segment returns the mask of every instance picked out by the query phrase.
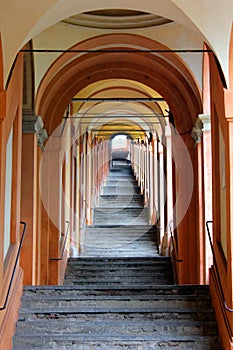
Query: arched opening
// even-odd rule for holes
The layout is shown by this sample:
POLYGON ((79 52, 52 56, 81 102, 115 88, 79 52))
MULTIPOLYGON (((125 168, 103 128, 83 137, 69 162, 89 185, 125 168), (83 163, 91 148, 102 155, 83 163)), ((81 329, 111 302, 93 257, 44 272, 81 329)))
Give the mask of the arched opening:
MULTIPOLYGON (((46 125, 47 113, 50 121, 48 126, 51 131, 51 123, 57 125, 61 122, 54 119, 62 116, 67 105, 73 96, 84 87, 103 78, 104 74, 105 79, 116 78, 125 78, 141 82, 157 91, 165 98, 176 118, 176 126, 180 133, 184 133, 191 130, 197 115, 201 110, 200 95, 196 84, 190 72, 175 54, 170 55, 166 54, 153 54, 143 55, 132 52, 132 54, 117 53, 117 56, 113 53, 101 53, 78 57, 74 54, 63 54, 53 65, 44 78, 38 90, 37 97, 37 112, 43 117, 46 125), (56 107, 49 110, 52 102, 56 100, 56 107), (122 66, 119 69, 119 60, 122 66), (173 103, 176 99, 177 103, 173 103), (187 108, 187 115, 185 112, 187 108)), ((103 45, 108 49, 114 49, 114 45, 117 45, 118 50, 132 48, 136 45, 148 50, 153 49, 166 49, 166 47, 147 38, 136 35, 128 34, 113 34, 99 36, 85 41, 73 47, 73 49, 87 50, 90 49, 96 50, 103 45)))
MULTIPOLYGON (((58 58, 45 75, 38 90, 36 107, 38 112, 42 117, 50 135, 62 121, 67 105, 88 87, 105 82, 127 80, 132 82, 134 88, 131 90, 124 87, 127 96, 137 93, 137 84, 141 84, 158 93, 167 104, 174 118, 172 122, 176 128, 192 160, 191 168, 194 174, 194 189, 197 185, 197 155, 190 133, 198 115, 202 110, 199 90, 196 83, 188 69, 175 53, 169 54, 158 52, 143 54, 129 51, 136 45, 141 48, 151 50, 162 50, 166 47, 145 37, 129 34, 112 34, 95 37, 75 45, 72 49, 79 50, 96 50, 104 46, 112 52, 97 52, 77 54, 77 52, 65 53, 58 58), (128 49, 127 55, 120 51, 128 49)), ((146 135, 150 133, 156 135, 158 130, 150 127, 150 119, 144 117, 145 111, 134 112, 135 106, 126 103, 124 109, 113 106, 102 109, 103 103, 94 103, 90 102, 82 103, 75 107, 78 114, 80 125, 79 132, 87 144, 87 150, 92 151, 97 122, 101 124, 101 130, 105 135, 100 136, 100 128, 96 136, 99 152, 106 152, 105 145, 109 139, 109 135, 114 134, 114 125, 111 119, 113 115, 118 118, 118 126, 125 123, 130 126, 143 124, 144 134, 143 138, 147 139, 146 135), (91 120, 90 113, 97 115, 99 119, 91 120), (109 124, 112 124, 110 134, 106 134, 109 124), (126 118, 121 117, 122 113, 127 114, 126 118), (132 121, 128 121, 131 113, 132 121)), ((180 187, 176 181, 175 169, 170 162, 169 171, 174 171, 171 187, 174 193, 174 204, 177 200, 175 222, 179 223, 177 230, 177 237, 179 237, 179 249, 186 262, 186 268, 179 267, 180 281, 193 283, 197 281, 198 262, 195 258, 198 246, 197 220, 194 219, 199 211, 195 189, 191 195, 187 195, 190 184, 183 176, 179 181, 186 181, 186 186, 180 187), (187 212, 181 221, 181 215, 184 211, 183 206, 178 198, 185 198, 189 198, 187 212), (187 243, 190 239, 188 232, 196 248, 187 249, 187 243)), ((172 152, 178 154, 175 150, 180 147, 179 141, 174 142, 176 134, 173 141, 168 141, 171 136, 166 125, 168 121, 164 123, 165 117, 161 108, 155 102, 147 102, 135 103, 151 112, 155 122, 157 120, 161 130, 159 139, 155 136, 154 143, 146 141, 145 146, 141 146, 145 141, 141 140, 139 146, 145 157, 150 157, 154 159, 151 152, 156 149, 155 158, 160 158, 160 163, 165 161, 169 152, 164 148, 167 143, 173 144, 172 152), (160 157, 158 151, 158 141, 162 145, 160 157), (160 112, 162 118, 155 116, 160 112), (153 112, 156 107, 158 112, 153 112)), ((154 198, 151 198, 148 192, 152 185, 153 181, 145 183, 144 178, 139 178, 141 190, 145 192, 145 203, 151 206, 150 220, 153 221, 160 210, 153 205, 154 198)), ((87 213, 86 220, 90 223, 92 219, 91 194, 88 188, 92 186, 90 182, 84 186, 88 199, 85 203, 85 209, 82 205, 80 210, 87 213)), ((83 146, 79 144, 80 162, 84 161, 83 174, 92 169, 91 158, 83 153, 83 146)), ((114 87, 105 89, 99 86, 96 92, 90 92, 85 96, 100 97, 114 92, 114 87)), ((170 233, 166 219, 174 216, 166 209, 162 216, 163 226, 161 241, 166 230, 169 239, 170 233)), ((179 161, 179 166, 184 169, 188 166, 184 157, 179 161)), ((105 177, 107 173, 107 167, 103 166, 100 171, 101 176, 105 177)), ((98 190, 100 185, 98 173, 97 182, 93 184, 98 190)), ((173 196, 169 200, 169 208, 173 207, 173 196)), ((120 92, 119 86, 117 92, 120 98, 125 91, 120 92)))
POLYGON ((110 150, 111 154, 112 166, 119 162, 122 162, 129 165, 131 157, 130 148, 130 140, 132 140, 133 139, 125 134, 118 134, 111 138, 110 150))
MULTIPOLYGON (((156 4, 146 0, 135 9, 129 0, 117 0, 114 10, 109 8, 114 2, 108 3, 104 0, 90 9, 90 3, 41 2, 34 7, 26 0, 25 7, 31 10, 30 21, 23 21, 29 12, 15 4, 14 11, 2 11, 2 44, 5 50, 0 49, 1 149, 0 165, 1 169, 0 183, 3 197, 0 209, 3 246, 0 264, 0 276, 3 281, 0 293, 4 296, 20 234, 18 224, 25 209, 30 234, 21 257, 21 265, 29 274, 28 283, 49 284, 60 284, 63 278, 67 255, 66 248, 59 259, 61 248, 66 247, 71 257, 73 249, 77 248, 76 257, 81 255, 86 228, 92 226, 94 216, 111 169, 111 160, 130 161, 137 188, 143 198, 144 217, 152 226, 156 224, 160 234, 161 253, 168 256, 176 248, 179 255, 175 263, 179 283, 207 283, 209 266, 205 233, 205 220, 211 219, 213 203, 213 245, 220 273, 227 306, 232 306, 232 182, 232 121, 232 91, 227 89, 221 69, 227 71, 228 58, 230 63, 230 88, 232 88, 232 33, 230 43, 230 57, 224 57, 229 40, 229 19, 222 15, 226 9, 220 5, 213 6, 220 14, 214 22, 208 17, 204 31, 202 21, 208 9, 203 5, 203 13, 197 18, 195 4, 176 5, 174 1, 166 0, 156 4), (59 47, 63 46, 57 37, 65 38, 64 53, 54 60, 41 59, 42 64, 33 65, 32 51, 27 57, 31 56, 25 65, 25 82, 30 83, 23 99, 23 113, 28 114, 32 128, 29 142, 21 145, 22 75, 22 58, 20 53, 8 77, 11 65, 18 50, 32 37, 38 48, 59 47), (202 49, 197 61, 191 53, 186 60, 183 48, 202 47, 204 34, 218 56, 219 62, 210 50, 203 54, 203 85, 201 85, 201 65, 202 49), (40 200, 39 178, 42 172, 45 177, 40 183, 48 204, 48 209, 40 200), (72 37, 66 34, 66 27, 80 26, 72 37), (24 154, 22 178, 20 183, 20 172, 21 147, 24 154), (62 19, 63 30, 48 27, 62 19), (12 35, 12 15, 18 30, 17 35, 12 35), (100 99, 117 97, 120 99, 110 104, 100 99), (217 32, 222 18, 221 43, 217 32), (117 105, 124 96, 130 100, 119 106, 117 105), (168 48, 181 49, 178 55, 168 48), (211 151, 213 155, 212 168, 209 160, 211 151), (34 92, 40 82, 35 102, 34 92), (176 244, 170 245, 172 233, 176 244), (44 148, 47 135, 46 128, 50 138, 44 148), (49 33, 45 33, 44 40, 42 31, 47 28, 49 33), (56 31, 55 41, 49 40, 56 31), (113 144, 119 136, 118 146, 113 144), (203 88, 202 99, 199 89, 203 88), (99 21, 102 15, 106 21, 99 21), (34 38, 40 32, 42 37, 34 38), (32 79, 35 71, 36 82, 32 79), (77 100, 85 97, 88 101, 77 100), (131 100, 135 95, 138 101, 131 100), (7 88, 4 92, 4 80, 7 88), (210 123, 213 130, 208 129, 210 123), (102 9, 94 8, 101 5, 102 9)), ((217 310, 221 321, 224 303, 216 301, 222 292, 218 285, 214 266, 211 270, 211 286, 215 304, 221 305, 222 311, 217 310)), ((230 342, 232 326, 223 327, 224 342, 230 342)), ((22 280, 21 270, 17 269, 19 286, 22 280)), ((231 317, 227 313, 222 324, 231 317)), ((12 292, 11 302, 16 297, 12 292)))

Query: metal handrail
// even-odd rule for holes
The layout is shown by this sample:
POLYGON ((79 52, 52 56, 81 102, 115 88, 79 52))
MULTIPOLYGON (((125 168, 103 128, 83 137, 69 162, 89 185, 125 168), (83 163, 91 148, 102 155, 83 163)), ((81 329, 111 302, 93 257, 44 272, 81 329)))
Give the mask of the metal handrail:
POLYGON ((69 226, 70 228, 70 223, 67 219, 66 223, 68 223, 68 224, 64 240, 63 241, 63 245, 61 253, 61 256, 58 258, 50 258, 50 261, 61 261, 63 259, 66 245, 67 240, 68 236, 69 226))
POLYGON ((209 226, 210 223, 213 224, 213 221, 207 221, 206 224, 207 231, 210 244, 213 257, 214 265, 216 270, 218 282, 219 284, 221 295, 222 300, 224 307, 227 311, 232 313, 233 311, 233 309, 229 307, 228 307, 226 302, 224 293, 221 282, 220 274, 219 272, 216 258, 212 241, 210 233, 209 226))
POLYGON ((178 256, 177 252, 177 248, 174 235, 173 234, 173 230, 171 228, 171 221, 169 222, 169 226, 171 237, 171 241, 172 239, 174 253, 175 259, 175 261, 181 263, 179 262, 183 262, 183 259, 179 259, 178 256))
POLYGON ((23 242, 26 230, 26 223, 22 221, 20 221, 20 225, 21 224, 24 226, 22 235, 19 246, 15 262, 11 277, 10 282, 9 284, 7 293, 4 304, 1 308, 0 306, 0 311, 1 311, 5 310, 7 305, 11 290, 14 277, 15 273, 19 258, 23 242))

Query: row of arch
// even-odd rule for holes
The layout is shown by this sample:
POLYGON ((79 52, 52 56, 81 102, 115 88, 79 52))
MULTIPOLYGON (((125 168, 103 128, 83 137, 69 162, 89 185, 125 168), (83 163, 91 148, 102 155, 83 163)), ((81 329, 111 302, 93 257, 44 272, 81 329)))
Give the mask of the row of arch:
MULTIPOLYGON (((229 231, 227 235, 227 270, 222 265, 222 277, 225 287, 228 304, 233 306, 232 289, 232 239, 230 229, 231 225, 232 187, 232 171, 230 167, 232 160, 231 150, 232 136, 228 131, 232 128, 229 116, 233 114, 233 107, 229 100, 232 96, 231 91, 225 89, 221 77, 215 57, 212 53, 204 53, 204 74, 203 85, 204 96, 201 96, 197 83, 189 70, 175 53, 143 53, 133 52, 129 53, 99 52, 78 54, 69 52, 61 55, 51 67, 44 77, 38 89, 36 100, 36 114, 41 115, 49 135, 60 125, 67 106, 75 95, 86 87, 99 81, 118 78, 139 82, 158 92, 164 98, 174 114, 176 128, 181 136, 189 152, 194 172, 194 191, 190 202, 190 206, 179 228, 180 244, 180 252, 187 264, 179 269, 182 283, 195 283, 200 282, 201 267, 200 262, 203 253, 198 245, 200 241, 200 229, 203 224, 199 222, 201 207, 200 203, 203 199, 201 178, 203 157, 201 146, 195 149, 190 133, 196 121, 197 116, 203 112, 203 101, 207 101, 204 106, 213 116, 212 122, 213 128, 212 134, 213 162, 216 166, 213 179, 215 186, 213 190, 214 204, 215 232, 221 231, 221 221, 218 217, 222 209, 219 204, 219 199, 221 187, 217 178, 218 173, 222 171, 219 160, 219 129, 222 128, 226 154, 226 181, 227 193, 226 200, 228 211, 226 224, 229 231), (189 237, 189 247, 184 247, 189 237)), ((3 91, 3 79, 1 75, 1 106, 0 115, 2 120, 1 137, 1 188, 4 193, 5 178, 6 145, 11 128, 14 127, 14 174, 13 185, 15 190, 13 198, 14 202, 11 230, 17 233, 11 238, 14 245, 19 239, 19 229, 21 189, 20 179, 21 155, 21 134, 23 86, 22 82, 23 62, 23 55, 20 53, 13 68, 7 91, 3 91)), ((76 45, 71 49, 84 50, 97 50, 101 48, 112 50, 132 50, 136 48, 152 50, 163 50, 167 48, 159 43, 137 35, 125 34, 111 34, 92 38, 76 45)), ((38 216, 45 237, 48 232, 49 241, 46 249, 55 251, 61 242, 42 207, 41 212, 38 216), (51 242, 55 242, 56 249, 51 248, 51 242)), ((7 267, 1 253, 0 274, 4 282, 1 291, 3 296, 9 279, 8 273, 11 269, 16 252, 16 247, 12 246, 11 255, 12 259, 7 267)), ((47 262, 46 273, 57 274, 57 281, 62 268, 52 266, 47 262)), ((222 257, 217 248, 221 238, 217 233, 215 240, 216 254, 221 266, 222 257)), ((212 288, 215 301, 218 300, 217 288, 213 283, 212 288)), ((1 217, 4 218, 4 195, 0 210, 1 217)), ((216 306, 217 312, 221 314, 221 306, 216 306)), ((186 165, 185 161, 182 165, 184 172, 186 165)), ((16 287, 16 295, 21 293, 16 287)), ((102 93, 101 89, 95 93, 102 93)), ((34 166, 38 160, 34 160, 34 166)), ((0 64, 2 59, 0 54, 0 64)), ((1 64, 1 74, 3 69, 1 64)))

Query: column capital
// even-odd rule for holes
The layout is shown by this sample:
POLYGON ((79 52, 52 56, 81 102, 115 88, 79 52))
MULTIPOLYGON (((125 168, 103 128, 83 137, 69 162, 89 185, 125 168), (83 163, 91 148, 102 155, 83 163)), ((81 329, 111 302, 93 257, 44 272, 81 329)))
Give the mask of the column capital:
POLYGON ((38 117, 37 115, 33 114, 23 114, 22 119, 22 129, 23 133, 35 133, 36 130, 35 127, 38 117))
POLYGON ((195 141, 195 143, 200 143, 201 141, 202 134, 203 124, 202 120, 201 120, 198 115, 198 118, 196 120, 194 127, 193 127, 191 132, 191 136, 195 141))
POLYGON ((37 138, 37 143, 43 150, 44 148, 44 143, 48 137, 48 135, 46 129, 44 128, 44 124, 42 119, 41 116, 33 115, 34 114, 30 115, 23 115, 22 122, 22 127, 23 133, 35 133, 37 138))
POLYGON ((210 115, 208 114, 199 114, 198 116, 201 121, 202 121, 203 125, 202 130, 203 132, 207 132, 211 131, 211 126, 210 115))

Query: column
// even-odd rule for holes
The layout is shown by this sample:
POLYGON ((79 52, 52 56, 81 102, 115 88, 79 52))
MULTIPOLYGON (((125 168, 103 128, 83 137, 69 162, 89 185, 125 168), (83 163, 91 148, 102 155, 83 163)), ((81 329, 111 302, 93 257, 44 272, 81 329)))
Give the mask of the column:
POLYGON ((158 192, 159 198, 159 224, 160 242, 161 240, 161 243, 164 238, 165 228, 164 229, 165 223, 165 207, 164 209, 165 203, 165 188, 164 169, 164 151, 163 146, 161 142, 158 143, 159 163, 159 194, 158 192))
MULTIPOLYGON (((212 160, 211 137, 211 128, 210 115, 206 114, 198 115, 203 124, 203 128, 202 130, 203 134, 202 139, 203 154, 203 158, 204 162, 203 161, 204 191, 205 206, 204 209, 204 225, 208 221, 212 221, 212 209, 213 211, 212 204, 212 160)), ((213 262, 212 254, 210 245, 208 237, 206 232, 206 228, 204 226, 205 232, 205 283, 209 283, 209 270, 213 262)), ((212 230, 212 227, 209 228, 212 230)))
POLYGON ((197 161, 198 165, 197 166, 198 171, 197 172, 197 183, 198 181, 197 190, 198 210, 197 215, 198 221, 197 225, 198 229, 197 244, 197 277, 198 283, 202 284, 206 283, 206 267, 205 269, 206 261, 206 238, 205 217, 204 212, 205 208, 205 204, 204 181, 204 166, 203 149, 202 134, 202 130, 203 124, 199 116, 196 120, 195 125, 191 131, 191 135, 195 142, 194 147, 197 153, 197 161))
POLYGON ((175 224, 177 228, 178 253, 179 258, 183 260, 178 266, 179 283, 183 283, 194 284, 198 282, 198 241, 199 237, 198 228, 198 215, 199 211, 198 194, 198 156, 194 141, 190 134, 184 135, 173 135, 173 146, 176 169, 176 202, 174 210, 175 224))
POLYGON ((87 199, 86 205, 87 207, 87 224, 90 225, 92 224, 92 174, 93 170, 92 165, 92 159, 91 140, 91 136, 88 132, 87 137, 87 199))
POLYGON ((156 223, 158 219, 159 203, 159 182, 158 173, 159 169, 158 164, 158 141, 157 136, 158 135, 154 134, 153 139, 153 167, 154 181, 153 185, 154 201, 154 213, 155 223, 156 223))
POLYGON ((151 142, 149 145, 149 175, 148 173, 149 179, 149 220, 150 224, 154 224, 155 223, 154 208, 154 201, 155 203, 154 194, 154 165, 153 148, 151 142))
POLYGON ((174 230, 173 229, 173 169, 172 148, 172 136, 171 129, 170 125, 166 125, 165 128, 166 148, 167 152, 166 161, 166 190, 167 196, 166 200, 167 220, 167 224, 166 222, 168 238, 169 239, 171 234, 170 229, 174 230))
POLYGON ((38 281, 38 274, 40 274, 37 264, 37 259, 40 255, 37 250, 41 247, 37 247, 38 243, 37 238, 38 208, 37 188, 38 160, 38 145, 43 149, 43 144, 47 136, 45 129, 43 129, 43 122, 41 118, 37 116, 23 116, 22 157, 22 168, 21 191, 21 220, 27 222, 27 233, 25 236, 23 247, 22 247, 20 263, 24 271, 24 284, 33 285, 38 281))
POLYGON ((49 171, 49 175, 51 180, 49 184, 49 202, 48 200, 49 229, 49 284, 60 284, 60 270, 61 262, 57 260, 50 260, 52 259, 60 257, 61 241, 61 202, 62 180, 62 163, 60 151, 61 147, 61 139, 54 139, 49 150, 46 149, 48 163, 47 164, 49 171))

